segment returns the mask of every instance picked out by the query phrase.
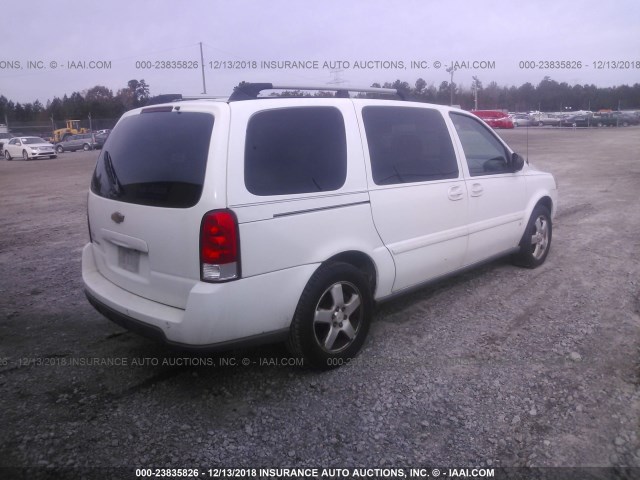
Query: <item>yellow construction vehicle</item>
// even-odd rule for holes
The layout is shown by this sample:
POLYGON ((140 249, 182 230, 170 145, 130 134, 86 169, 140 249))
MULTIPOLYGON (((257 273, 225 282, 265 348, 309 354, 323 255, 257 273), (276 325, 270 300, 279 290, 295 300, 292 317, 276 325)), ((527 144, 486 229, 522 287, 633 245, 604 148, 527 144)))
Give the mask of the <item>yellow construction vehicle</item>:
POLYGON ((80 127, 80 120, 66 120, 66 128, 59 129, 53 130, 53 138, 54 144, 64 140, 68 137, 72 135, 84 133, 88 133, 88 129, 80 127))

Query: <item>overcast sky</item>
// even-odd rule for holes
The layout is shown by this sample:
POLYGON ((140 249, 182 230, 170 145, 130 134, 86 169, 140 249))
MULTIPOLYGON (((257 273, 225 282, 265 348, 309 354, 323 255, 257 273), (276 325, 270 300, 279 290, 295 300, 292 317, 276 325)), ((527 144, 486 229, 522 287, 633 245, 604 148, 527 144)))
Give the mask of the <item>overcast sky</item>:
POLYGON ((199 41, 204 45, 206 86, 208 94, 227 95, 241 80, 293 84, 326 84, 332 81, 359 86, 401 79, 413 85, 419 77, 436 86, 450 78, 445 69, 455 60, 460 68, 454 74, 454 81, 468 88, 475 74, 485 85, 494 80, 500 85, 519 85, 528 81, 535 85, 546 76, 558 81, 603 86, 640 83, 640 4, 639 0, 524 1, 510 0, 414 0, 234 1, 206 0, 107 1, 103 2, 3 0, 0 12, 3 27, 0 36, 0 94, 16 102, 42 101, 103 84, 115 93, 132 79, 145 79, 153 95, 168 93, 199 94, 203 92, 201 68, 165 69, 157 61, 185 61, 188 68, 200 63, 199 41), (264 69, 261 62, 304 61, 309 69, 291 68, 264 69), (553 68, 544 61, 568 62, 572 68, 553 68), (422 69, 411 68, 411 61, 419 61, 422 69), (97 68, 92 62, 105 62, 106 68, 97 68), (342 61, 341 69, 327 63, 342 61), (216 62, 240 62, 231 65, 216 62))

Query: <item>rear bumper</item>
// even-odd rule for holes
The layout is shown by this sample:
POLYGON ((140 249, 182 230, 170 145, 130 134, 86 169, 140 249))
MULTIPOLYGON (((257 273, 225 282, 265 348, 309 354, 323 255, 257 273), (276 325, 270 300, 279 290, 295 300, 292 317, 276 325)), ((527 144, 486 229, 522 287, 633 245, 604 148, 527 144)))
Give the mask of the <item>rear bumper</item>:
POLYGON ((317 266, 308 265, 220 284, 196 283, 189 293, 186 309, 172 307, 136 295, 121 288, 107 279, 98 271, 93 255, 93 246, 90 242, 84 247, 82 257, 82 272, 86 295, 93 306, 106 317, 127 329, 162 342, 184 348, 202 350, 225 349, 242 345, 277 342, 286 338, 302 290, 317 266))
POLYGON ((287 339, 289 332, 288 328, 281 330, 228 341, 210 344, 196 345, 177 342, 169 340, 162 329, 153 325, 135 319, 113 309, 102 303, 98 300, 86 289, 85 294, 90 304, 100 313, 108 319, 120 326, 132 332, 175 348, 199 352, 228 350, 243 347, 249 347, 258 345, 282 342, 287 339))

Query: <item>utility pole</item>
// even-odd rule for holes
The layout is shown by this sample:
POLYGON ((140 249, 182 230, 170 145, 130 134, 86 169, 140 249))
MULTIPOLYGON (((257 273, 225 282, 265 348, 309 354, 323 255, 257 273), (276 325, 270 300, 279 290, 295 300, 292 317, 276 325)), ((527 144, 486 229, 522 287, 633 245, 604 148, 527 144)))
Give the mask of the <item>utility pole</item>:
POLYGON ((203 54, 202 42, 199 42, 201 59, 202 76, 203 88, 203 94, 207 94, 205 79, 205 70, 203 54))
POLYGON ((478 78, 476 76, 472 76, 473 80, 474 102, 474 110, 478 110, 478 91, 480 82, 478 78))
POLYGON ((458 69, 453 65, 445 70, 449 73, 450 73, 451 77, 450 86, 450 106, 453 106, 453 78, 454 72, 458 69))

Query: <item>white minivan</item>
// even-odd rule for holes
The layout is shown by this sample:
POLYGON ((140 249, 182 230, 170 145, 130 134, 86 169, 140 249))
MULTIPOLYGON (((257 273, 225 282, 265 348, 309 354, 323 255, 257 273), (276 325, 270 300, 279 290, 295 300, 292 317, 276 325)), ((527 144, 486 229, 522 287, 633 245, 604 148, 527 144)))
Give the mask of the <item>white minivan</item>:
POLYGON ((123 115, 105 143, 97 162, 88 199, 90 241, 83 249, 82 268, 86 296, 100 313, 126 328, 176 346, 203 349, 222 349, 259 343, 285 341, 293 353, 315 367, 330 368, 357 354, 368 332, 374 304, 412 290, 424 284, 500 256, 511 255, 520 266, 535 267, 543 263, 549 251, 557 196, 555 178, 532 167, 513 151, 480 119, 460 109, 396 99, 367 98, 398 93, 389 89, 359 89, 356 98, 340 88, 333 97, 262 97, 260 92, 274 88, 297 89, 266 84, 241 84, 229 98, 183 100, 136 109, 123 115))

